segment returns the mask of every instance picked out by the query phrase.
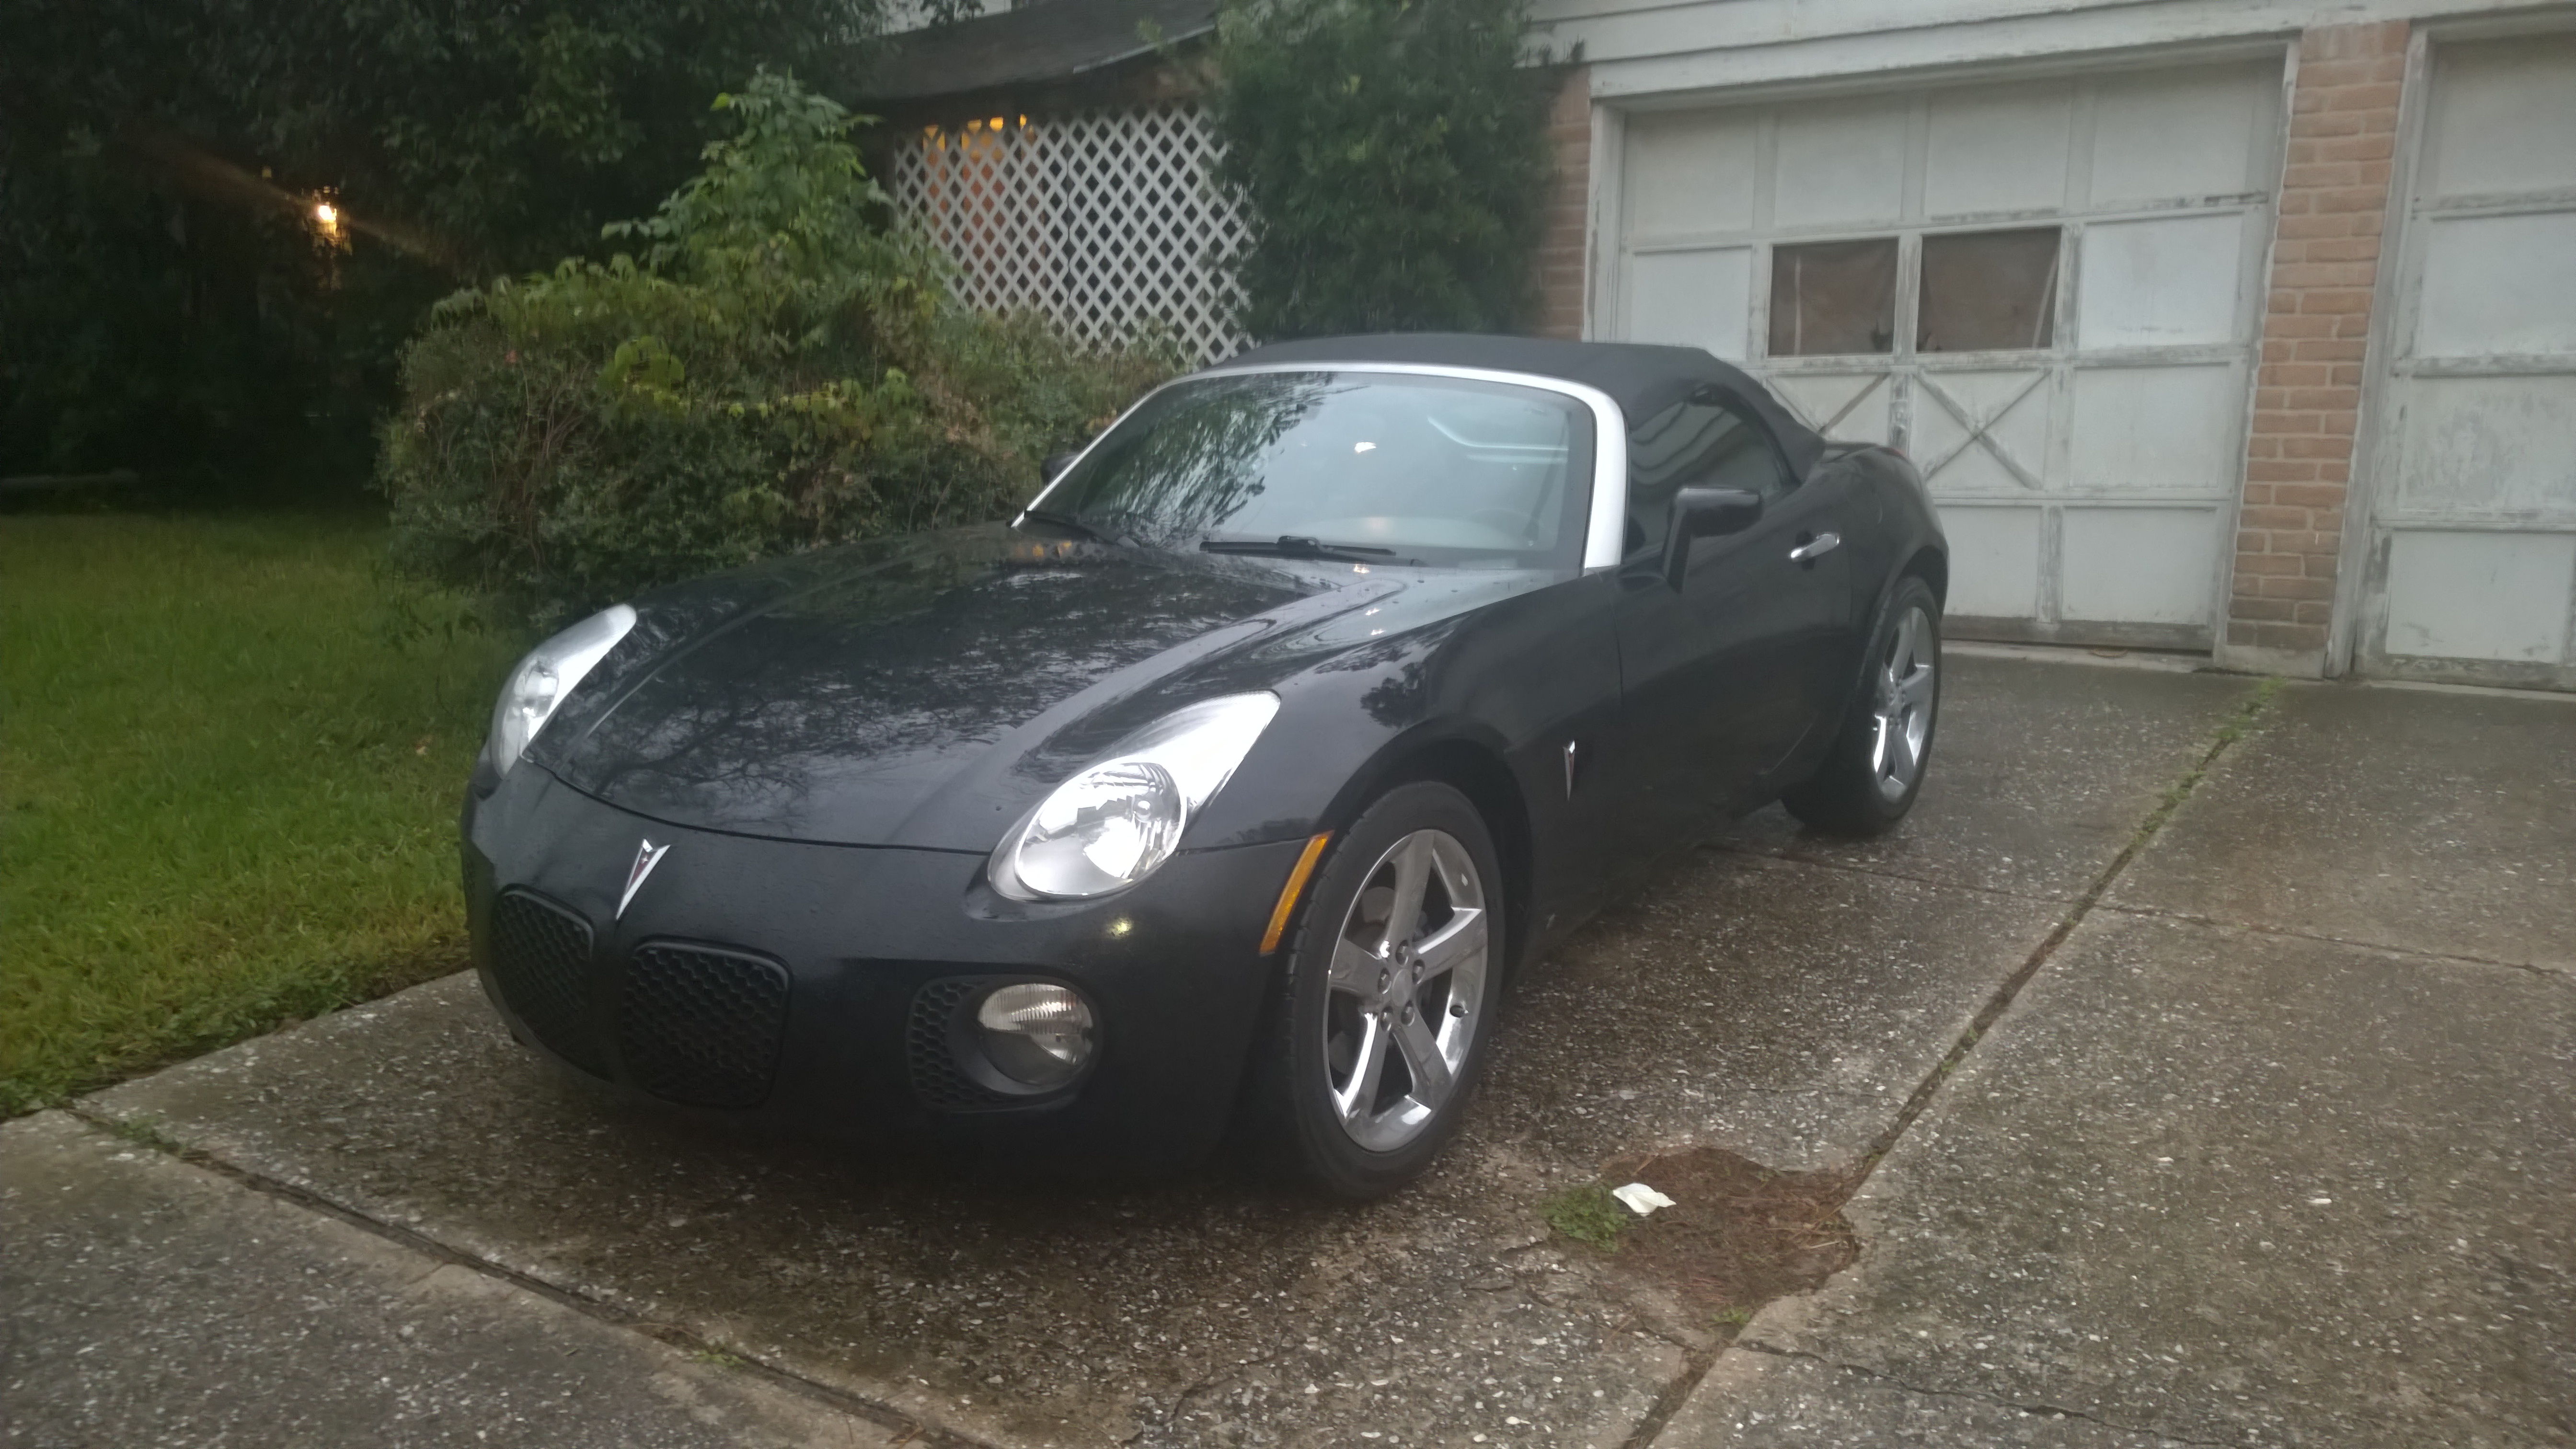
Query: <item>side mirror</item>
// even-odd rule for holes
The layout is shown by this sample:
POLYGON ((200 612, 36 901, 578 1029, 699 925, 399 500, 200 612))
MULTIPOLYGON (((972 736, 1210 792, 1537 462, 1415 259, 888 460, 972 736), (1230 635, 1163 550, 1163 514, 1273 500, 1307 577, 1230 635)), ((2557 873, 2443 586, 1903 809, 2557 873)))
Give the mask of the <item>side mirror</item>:
POLYGON ((1046 456, 1040 464, 1042 482, 1051 483, 1065 471, 1079 455, 1078 451, 1069 451, 1046 456))
POLYGON ((1666 542, 1666 581, 1679 591, 1686 580, 1693 542, 1698 538, 1734 534, 1749 528, 1761 518, 1765 504, 1760 494, 1743 489, 1688 487, 1678 490, 1671 505, 1672 511, 1666 542))

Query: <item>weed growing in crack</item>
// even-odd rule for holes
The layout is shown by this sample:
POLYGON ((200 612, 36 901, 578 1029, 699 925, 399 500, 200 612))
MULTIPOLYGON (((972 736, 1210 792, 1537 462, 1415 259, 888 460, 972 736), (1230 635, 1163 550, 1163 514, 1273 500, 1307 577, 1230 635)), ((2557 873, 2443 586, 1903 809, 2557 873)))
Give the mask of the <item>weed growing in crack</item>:
POLYGON ((1635 1220, 1634 1214, 1618 1201, 1607 1187, 1597 1182, 1577 1186, 1552 1197, 1541 1209, 1546 1220, 1555 1231, 1605 1251, 1617 1251, 1623 1234, 1635 1220))
POLYGON ((716 1345, 697 1350, 691 1356, 693 1361, 725 1369, 742 1368, 747 1361, 741 1356, 716 1345))
POLYGON ((181 1154, 184 1150, 183 1145, 163 1131, 154 1119, 147 1117, 107 1119, 99 1124, 115 1136, 130 1143, 173 1155, 181 1154))

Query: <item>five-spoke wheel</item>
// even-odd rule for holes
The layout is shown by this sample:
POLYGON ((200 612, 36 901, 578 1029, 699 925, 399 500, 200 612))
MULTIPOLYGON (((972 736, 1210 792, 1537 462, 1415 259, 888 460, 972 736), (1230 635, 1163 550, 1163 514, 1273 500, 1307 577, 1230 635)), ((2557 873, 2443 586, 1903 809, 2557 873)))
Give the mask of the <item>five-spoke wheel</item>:
POLYGON ((1868 670, 1850 710, 1814 777, 1784 792, 1782 799, 1793 814, 1813 828, 1834 834, 1869 836, 1891 829, 1910 809, 1923 782, 1936 731, 1939 700, 1940 604, 1925 580, 1909 575, 1899 579, 1881 613, 1869 645, 1868 670))
POLYGON ((1472 801, 1446 782, 1417 781, 1393 787, 1366 808, 1334 841, 1311 885, 1282 982, 1274 1031, 1256 1073, 1254 1105, 1282 1164, 1298 1177, 1335 1195, 1360 1199, 1391 1191, 1425 1170, 1454 1130, 1474 1085, 1507 960, 1502 871, 1491 833, 1472 801))
POLYGON ((1926 609, 1911 603, 1902 614, 1873 683, 1876 693, 1870 770, 1881 797, 1892 802, 1907 797, 1917 781, 1927 753, 1937 695, 1937 637, 1926 609))
POLYGON ((1485 889, 1474 861, 1458 839, 1436 828, 1407 834, 1382 853, 1346 911, 1334 946, 1322 1025, 1332 1111, 1351 1139, 1374 1152, 1398 1148, 1417 1136, 1455 1092, 1457 1073, 1479 1032, 1475 1015, 1489 968, 1490 932, 1485 889))

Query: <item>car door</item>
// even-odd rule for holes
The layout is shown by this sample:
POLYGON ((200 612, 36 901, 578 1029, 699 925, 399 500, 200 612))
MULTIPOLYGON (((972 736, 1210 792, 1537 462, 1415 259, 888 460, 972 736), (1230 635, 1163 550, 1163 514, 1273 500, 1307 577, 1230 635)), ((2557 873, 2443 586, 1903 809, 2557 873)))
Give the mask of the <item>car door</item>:
MULTIPOLYGON (((1850 502, 1831 481, 1803 487, 1762 422, 1724 391, 1710 386, 1632 427, 1629 515, 1616 623, 1621 658, 1623 738, 1632 755, 1622 773, 1631 793, 1631 817, 1652 837, 1695 839, 1729 814, 1768 798, 1782 784, 1772 774, 1826 718, 1848 660, 1852 605, 1846 554, 1840 546, 1850 502), (1763 513, 1751 526, 1730 535, 1690 539, 1676 568, 1666 552, 1675 494, 1685 486, 1741 489, 1763 497, 1763 513)), ((1663 847, 1651 837, 1640 844, 1649 855, 1663 847)))

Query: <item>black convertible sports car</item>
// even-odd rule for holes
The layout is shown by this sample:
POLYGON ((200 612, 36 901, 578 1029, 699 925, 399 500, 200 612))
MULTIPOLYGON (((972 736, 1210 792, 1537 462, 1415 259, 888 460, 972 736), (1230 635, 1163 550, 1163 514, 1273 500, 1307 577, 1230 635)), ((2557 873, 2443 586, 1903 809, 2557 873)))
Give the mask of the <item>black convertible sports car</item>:
POLYGON ((824 550, 662 591, 587 619, 537 648, 508 681, 462 814, 466 887, 478 969, 513 1032, 575 1069, 661 1101, 842 1129, 897 1129, 1011 1155, 1068 1150, 1171 1165, 1203 1154, 1236 1123, 1311 1182, 1350 1197, 1387 1191, 1422 1170, 1457 1124, 1507 983, 1643 866, 1774 797, 1818 829, 1883 831, 1914 801, 1933 735, 1945 545, 1917 472, 1895 451, 1822 441, 1744 374, 1694 349, 1455 336, 1384 336, 1277 344, 1160 387, 1063 467, 1016 521, 824 550))

